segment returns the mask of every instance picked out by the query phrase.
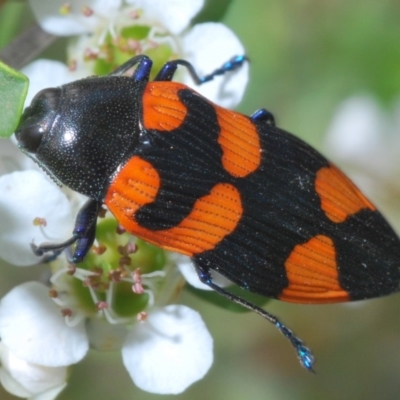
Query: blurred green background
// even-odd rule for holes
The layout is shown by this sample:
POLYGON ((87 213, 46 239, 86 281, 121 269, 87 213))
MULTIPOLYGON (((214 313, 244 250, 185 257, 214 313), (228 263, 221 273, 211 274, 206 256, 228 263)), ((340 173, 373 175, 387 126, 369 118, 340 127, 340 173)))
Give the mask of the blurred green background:
MULTIPOLYGON (((329 149, 324 148, 324 135, 337 106, 349 96, 361 93, 372 93, 389 111, 400 94, 400 2, 395 0, 237 0, 227 1, 209 0, 211 7, 222 3, 227 5, 220 21, 228 25, 241 39, 251 60, 251 78, 245 97, 239 109, 247 114, 265 106, 275 114, 279 126, 296 134, 329 156, 329 149)), ((271 301, 266 308, 277 315, 311 347, 317 359, 315 375, 307 372, 300 367, 292 348, 270 324, 253 314, 235 314, 199 301, 186 292, 181 301, 200 311, 215 340, 215 363, 205 378, 179 396, 162 396, 166 400, 172 398, 179 400, 213 399, 346 400, 371 399, 392 400, 400 397, 400 322, 396 316, 399 311, 400 300, 398 296, 346 305, 304 306, 271 301)), ((157 399, 162 397, 143 392, 135 388, 122 365, 120 354, 92 353, 72 369, 69 386, 59 398, 79 400, 88 399, 157 399)), ((1 38, 3 46, 32 18, 27 3, 12 1, 11 7, 23 7, 25 21, 7 19, 10 34, 1 38)), ((0 284, 1 296, 26 272, 4 267, 0 284)), ((393 222, 400 219, 384 204, 379 204, 393 222)), ((14 398, 0 389, 0 400, 14 398)), ((6 4, 6 8, 0 10, 0 27, 5 21, 1 14, 11 4, 6 4)), ((58 46, 53 46, 46 54, 54 55, 58 46)), ((399 233, 400 227, 398 223, 395 228, 399 233)))

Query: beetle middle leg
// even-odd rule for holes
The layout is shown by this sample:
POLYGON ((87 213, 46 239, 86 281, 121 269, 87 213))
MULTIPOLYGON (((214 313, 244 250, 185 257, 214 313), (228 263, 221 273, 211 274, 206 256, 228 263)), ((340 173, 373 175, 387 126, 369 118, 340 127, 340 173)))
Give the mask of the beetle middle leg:
POLYGON ((264 121, 273 126, 275 126, 275 119, 273 114, 269 111, 263 108, 256 111, 252 114, 251 119, 255 121, 264 121))

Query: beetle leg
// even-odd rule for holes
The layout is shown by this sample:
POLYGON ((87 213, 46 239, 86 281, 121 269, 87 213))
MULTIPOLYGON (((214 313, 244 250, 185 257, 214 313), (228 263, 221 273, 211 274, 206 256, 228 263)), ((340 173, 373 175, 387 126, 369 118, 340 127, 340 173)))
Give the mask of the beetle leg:
POLYGON ((133 74, 131 78, 135 81, 148 81, 150 74, 152 66, 152 61, 148 56, 144 55, 139 55, 130 59, 112 72, 108 76, 120 76, 122 75, 137 64, 139 64, 133 74))
POLYGON ((314 358, 310 350, 303 343, 301 339, 294 335, 292 331, 279 321, 278 318, 252 303, 218 286, 213 280, 209 268, 200 266, 195 263, 195 267, 200 280, 205 284, 221 295, 234 302, 258 314, 276 326, 279 330, 290 342, 295 349, 300 362, 303 367, 314 373, 313 368, 314 358))
POLYGON ((94 243, 96 231, 96 223, 97 215, 94 221, 88 228, 84 235, 77 240, 71 257, 67 254, 67 258, 68 262, 75 264, 81 262, 85 257, 88 252, 94 243))
POLYGON ((251 119, 254 121, 264 121, 273 126, 275 126, 275 119, 273 114, 269 111, 263 108, 256 111, 252 114, 251 119))
POLYGON ((249 61, 247 57, 243 55, 239 56, 235 56, 211 73, 203 77, 199 77, 197 73, 192 64, 185 60, 180 59, 171 61, 164 64, 164 65, 153 81, 171 81, 178 66, 179 65, 186 67, 196 84, 200 85, 207 82, 212 80, 215 76, 222 75, 230 71, 232 71, 241 67, 245 61, 249 61))
POLYGON ((75 226, 71 238, 61 243, 49 244, 43 244, 38 246, 31 244, 32 249, 37 256, 41 256, 45 253, 50 252, 59 252, 67 248, 76 243, 74 251, 70 260, 70 262, 77 263, 82 261, 94 242, 95 237, 97 217, 102 203, 94 200, 88 200, 82 207, 77 216, 75 222, 75 226))

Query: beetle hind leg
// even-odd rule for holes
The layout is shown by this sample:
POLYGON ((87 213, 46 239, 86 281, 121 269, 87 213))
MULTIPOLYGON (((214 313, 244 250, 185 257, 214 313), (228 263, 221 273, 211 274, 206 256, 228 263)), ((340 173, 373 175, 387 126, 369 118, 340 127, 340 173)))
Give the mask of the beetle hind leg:
POLYGON ((310 372, 314 372, 313 368, 314 358, 309 348, 305 346, 301 339, 294 335, 292 331, 280 322, 278 318, 252 303, 224 289, 216 284, 213 280, 210 271, 207 267, 203 267, 195 263, 195 267, 200 280, 205 284, 221 295, 234 302, 260 315, 274 325, 289 341, 295 349, 301 365, 310 372))

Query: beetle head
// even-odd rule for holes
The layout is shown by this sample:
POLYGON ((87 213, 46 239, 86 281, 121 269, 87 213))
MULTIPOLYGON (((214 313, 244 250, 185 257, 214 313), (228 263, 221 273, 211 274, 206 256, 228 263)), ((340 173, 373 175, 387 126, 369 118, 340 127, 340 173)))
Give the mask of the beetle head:
POLYGON ((104 195, 110 180, 120 165, 127 160, 138 142, 140 130, 138 123, 142 85, 127 77, 117 77, 93 77, 84 79, 56 88, 44 89, 35 96, 30 106, 25 109, 19 126, 15 134, 20 148, 32 158, 57 181, 62 183, 74 190, 100 201, 104 195))

